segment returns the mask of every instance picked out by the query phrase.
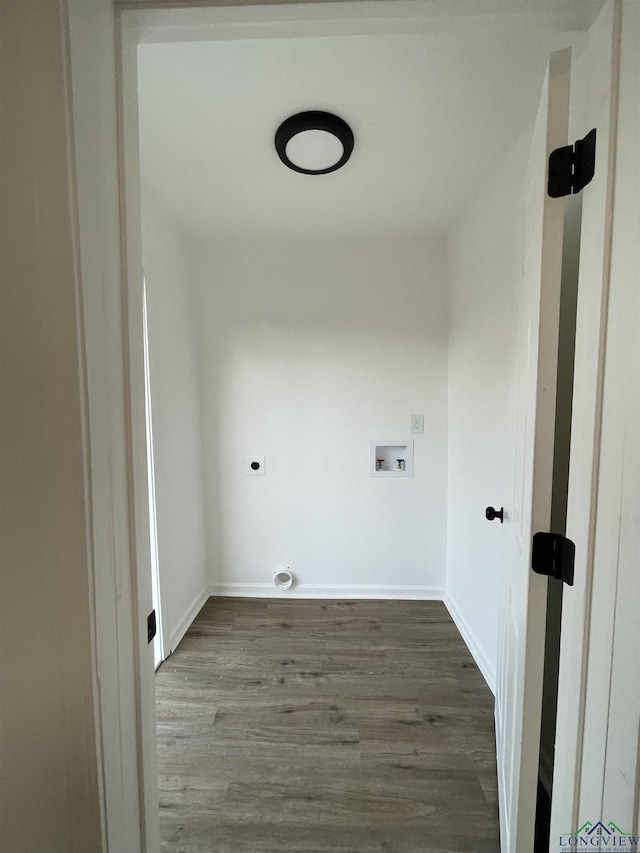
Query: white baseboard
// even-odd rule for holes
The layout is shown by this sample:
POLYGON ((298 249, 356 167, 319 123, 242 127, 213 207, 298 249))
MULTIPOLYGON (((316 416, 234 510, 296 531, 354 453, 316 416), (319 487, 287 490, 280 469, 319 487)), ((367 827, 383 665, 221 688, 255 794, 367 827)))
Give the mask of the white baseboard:
POLYGON ((168 647, 164 649, 166 657, 175 650, 191 625, 202 607, 212 593, 208 585, 200 591, 189 605, 175 628, 170 634, 168 647))
POLYGON ((298 584, 286 591, 280 591, 272 584, 260 583, 221 582, 208 587, 208 594, 212 596, 245 597, 262 597, 278 599, 292 598, 303 599, 385 599, 408 600, 442 600, 444 592, 443 588, 422 586, 382 585, 298 584))
POLYGON ((489 687, 494 695, 496 690, 496 672, 495 665, 490 661, 489 657, 456 604, 449 594, 445 593, 444 598, 444 602, 463 639, 489 687))

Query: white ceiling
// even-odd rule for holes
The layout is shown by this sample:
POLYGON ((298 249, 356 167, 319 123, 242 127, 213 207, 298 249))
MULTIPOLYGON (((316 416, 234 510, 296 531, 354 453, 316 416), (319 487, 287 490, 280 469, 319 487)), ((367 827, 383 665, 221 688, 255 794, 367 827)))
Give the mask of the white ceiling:
POLYGON ((474 35, 466 32, 237 40, 139 45, 140 138, 143 188, 149 191, 198 239, 238 237, 414 235, 445 232, 467 198, 492 173, 533 119, 549 50, 580 41, 585 35, 533 31, 516 36, 484 31, 474 35), (277 157, 273 143, 275 130, 286 117, 306 109, 328 110, 347 120, 355 134, 355 149, 345 168, 325 176, 306 176, 286 169, 277 157))

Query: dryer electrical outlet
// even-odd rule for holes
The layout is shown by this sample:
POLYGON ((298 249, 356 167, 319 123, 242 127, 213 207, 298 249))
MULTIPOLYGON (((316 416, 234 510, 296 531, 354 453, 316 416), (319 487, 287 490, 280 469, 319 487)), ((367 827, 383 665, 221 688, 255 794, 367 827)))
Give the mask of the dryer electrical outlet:
POLYGON ((266 476, 266 456, 247 456, 245 464, 245 474, 248 476, 266 476))

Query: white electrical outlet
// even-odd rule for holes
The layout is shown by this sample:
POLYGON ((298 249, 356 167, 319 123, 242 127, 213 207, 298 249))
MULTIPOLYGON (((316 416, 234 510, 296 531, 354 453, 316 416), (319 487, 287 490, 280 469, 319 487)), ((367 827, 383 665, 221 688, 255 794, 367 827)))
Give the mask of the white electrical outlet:
POLYGON ((411 414, 411 434, 420 434, 424 433, 424 414, 411 414))
POLYGON ((266 456, 247 456, 245 463, 245 472, 247 476, 266 476, 266 456))

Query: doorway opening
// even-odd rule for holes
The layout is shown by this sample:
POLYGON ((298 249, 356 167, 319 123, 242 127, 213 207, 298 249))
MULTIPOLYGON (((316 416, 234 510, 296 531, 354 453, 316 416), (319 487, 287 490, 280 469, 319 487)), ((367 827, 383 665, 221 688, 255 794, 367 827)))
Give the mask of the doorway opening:
MULTIPOLYGON (((301 76, 278 67, 265 37, 284 25, 274 21, 260 38, 230 38, 228 22, 209 24, 196 43, 175 41, 170 27, 136 50, 139 86, 143 236, 184 259, 190 251, 196 258, 171 268, 163 259, 164 285, 148 273, 151 300, 165 288, 164 319, 156 312, 150 327, 166 366, 155 374, 174 383, 164 399, 165 409, 181 414, 181 433, 165 444, 165 456, 179 473, 179 510, 163 518, 188 518, 191 556, 177 564, 191 572, 194 585, 163 594, 167 653, 176 649, 204 602, 213 597, 249 597, 255 601, 277 595, 272 576, 285 568, 295 574, 289 597, 342 600, 443 599, 480 671, 495 690, 497 620, 481 615, 498 612, 493 590, 498 575, 474 576, 469 561, 481 541, 493 569, 499 549, 498 527, 477 526, 478 538, 464 532, 457 519, 483 518, 483 505, 506 491, 503 442, 488 445, 475 487, 469 475, 479 456, 471 434, 486 433, 500 422, 499 405, 509 404, 509 360, 500 366, 504 340, 495 330, 508 333, 514 254, 498 237, 517 210, 519 180, 528 145, 534 101, 522 107, 526 60, 521 45, 502 59, 494 78, 497 50, 486 30, 473 37, 457 32, 445 49, 453 76, 447 83, 442 64, 435 90, 442 102, 430 115, 460 114, 471 98, 493 90, 512 69, 518 82, 483 102, 475 132, 478 164, 486 155, 488 180, 464 186, 453 204, 453 184, 445 185, 438 207, 448 206, 448 218, 402 233, 411 217, 427 216, 418 196, 407 193, 408 203, 370 203, 361 208, 373 236, 345 229, 345 206, 321 192, 314 200, 297 188, 273 205, 270 171, 244 182, 245 194, 206 190, 206 180, 225 158, 198 159, 216 136, 187 126, 183 114, 204 115, 198 97, 216 80, 221 91, 230 80, 221 73, 191 73, 193 66, 224 50, 226 68, 249 69, 263 94, 270 73, 279 78, 278 92, 292 78, 300 91, 301 76), (368 478, 369 446, 406 447, 415 440, 415 477, 381 479, 370 510, 361 502, 363 490, 378 484, 368 478), (322 553, 315 575, 303 544, 327 541, 311 533, 319 516, 351 551, 384 556, 371 576, 345 573, 338 551, 322 553), (494 362, 498 377, 483 383, 478 402, 477 366, 494 362), (244 466, 257 458, 265 460, 265 479, 248 479, 244 466), (425 434, 408 439, 416 410, 425 414, 425 434), (335 485, 348 470, 359 478, 351 493, 335 485), (180 382, 175 366, 194 367, 199 379, 180 382), (190 286, 185 270, 196 268, 193 304, 184 305, 190 286), (286 211, 289 235, 277 231, 279 209, 286 211), (198 199, 191 212, 186 189, 190 179, 198 199), (315 504, 308 501, 303 484, 314 479, 315 504), (287 531, 288 545, 269 541, 274 532, 287 531), (519 120, 505 125, 506 101, 519 120), (495 255, 503 248, 507 260, 492 271, 495 255), (489 152, 499 139, 504 150, 491 161, 489 152), (258 51, 269 60, 252 66, 251 53, 258 51), (167 99, 168 81, 184 88, 167 99), (302 446, 315 421, 320 434, 302 446), (243 220, 252 224, 247 235, 235 230, 243 220), (356 346, 358 337, 369 339, 366 351, 356 346), (227 35, 208 41, 220 26, 227 35), (229 59, 235 48, 247 61, 229 59), (198 491, 203 508, 193 511, 198 491), (364 411, 370 422, 354 423, 364 411)), ((364 40, 396 69, 414 70, 409 49, 418 37, 404 32, 392 34, 399 47, 397 60, 381 34, 330 36, 291 36, 277 36, 279 63, 288 43, 305 65, 315 49, 330 58, 340 42, 364 40)), ((534 39, 527 35, 537 89, 550 51, 568 44, 581 48, 584 30, 551 33, 543 27, 534 39)), ((244 168, 273 156, 269 143, 255 157, 247 121, 234 138, 234 147, 244 154, 244 168)), ((358 76, 357 53, 349 44, 348 59, 336 61, 340 86, 348 91, 348 72, 358 76)), ((359 139, 366 153, 368 128, 349 115, 357 140, 344 174, 357 167, 359 139)), ((253 116, 255 112, 240 110, 235 92, 225 109, 208 102, 210 116, 253 116)), ((392 148, 371 183, 384 185, 394 153, 392 148)), ((418 79, 429 78, 424 48, 415 50, 418 79)), ((394 84, 386 95, 411 103, 410 87, 394 84)), ((360 71, 366 89, 382 99, 383 89, 360 71)), ((333 103, 290 103, 289 112, 312 106, 337 109, 333 103)), ((459 143, 438 126, 449 150, 459 143)), ((435 157, 433 187, 445 160, 435 157)), ((437 728, 437 714, 416 724, 437 728)), ((384 123, 374 118, 370 126, 383 135, 384 123)), ((407 190, 425 170, 415 167, 407 190)), ((275 127, 287 116, 274 110, 275 127)), ((171 491, 163 486, 159 502, 171 491)))

